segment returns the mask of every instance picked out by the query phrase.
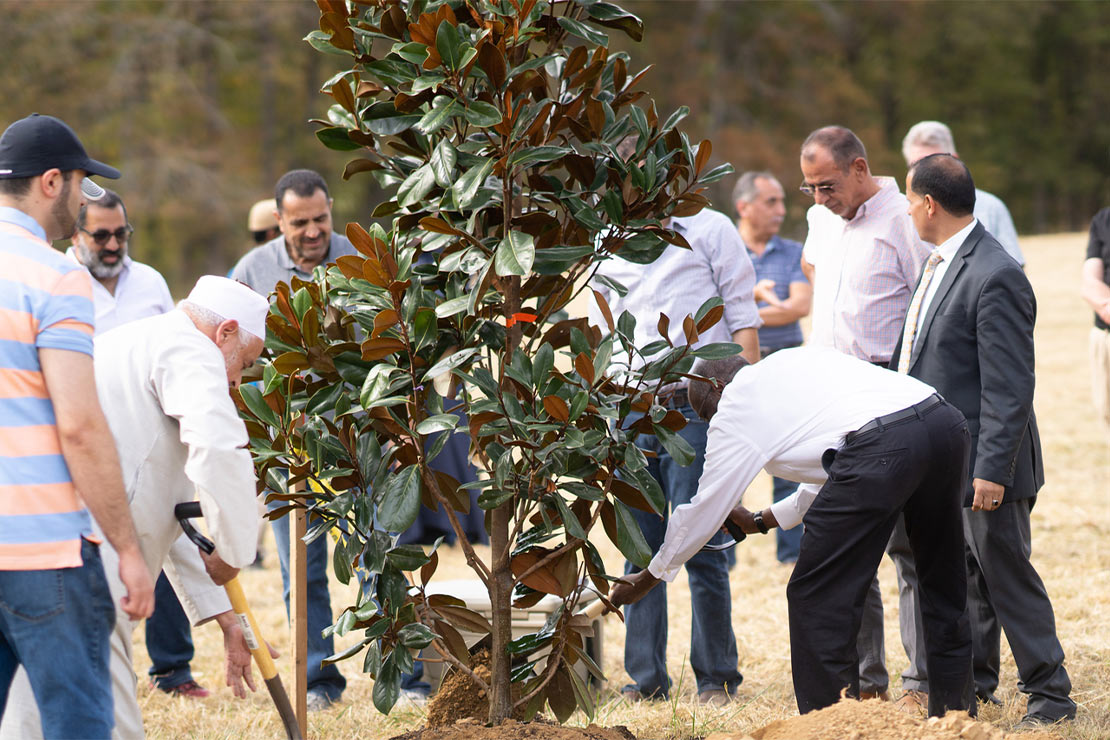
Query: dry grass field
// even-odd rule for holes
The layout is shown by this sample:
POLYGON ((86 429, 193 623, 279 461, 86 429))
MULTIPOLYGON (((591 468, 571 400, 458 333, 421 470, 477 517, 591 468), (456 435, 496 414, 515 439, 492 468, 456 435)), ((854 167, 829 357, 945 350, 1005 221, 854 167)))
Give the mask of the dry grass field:
MULTIPOLYGON (((1110 446, 1106 432, 1097 426, 1090 404, 1087 339, 1091 313, 1077 296, 1078 273, 1085 246, 1085 234, 1028 237, 1022 242, 1039 305, 1037 336, 1038 382, 1036 404, 1046 460, 1047 482, 1034 513, 1034 561, 1050 592, 1079 710, 1078 719, 1058 730, 1068 740, 1110 739, 1110 446)), ((625 725, 641 738, 699 738, 716 731, 748 731, 796 713, 790 678, 785 591, 790 568, 776 563, 772 538, 756 536, 741 544, 738 565, 732 572, 733 619, 744 680, 737 701, 721 709, 702 708, 692 700, 695 692, 686 656, 689 639, 689 600, 683 576, 671 586, 669 664, 676 687, 671 702, 628 704, 615 693, 627 680, 622 667, 623 625, 611 615, 606 624, 603 667, 611 680, 596 721, 604 725, 625 725)), ((246 700, 236 701, 222 682, 222 643, 217 626, 196 629, 197 655, 193 671, 200 682, 215 691, 206 701, 175 699, 147 687, 145 673, 148 663, 140 629, 135 639, 136 669, 141 674, 139 696, 150 738, 278 738, 284 735, 264 688, 246 700)), ((310 738, 387 738, 418 727, 424 722, 421 709, 398 709, 388 716, 379 715, 371 703, 372 679, 362 674, 360 657, 340 666, 349 683, 341 704, 309 717, 310 738)), ((277 562, 271 544, 264 569, 244 571, 241 579, 265 634, 285 654, 288 641, 277 562)), ((1000 707, 984 707, 980 719, 1009 732, 1024 713, 1024 698, 1018 691, 1016 670, 1005 645, 1000 707)), ((895 677, 907 663, 898 638, 895 581, 892 565, 885 560, 880 573, 884 591, 888 666, 895 677)), ((446 550, 437 578, 464 578, 468 575, 457 548, 446 550)), ((746 502, 762 507, 770 498, 770 480, 762 477, 752 486, 746 502)), ((340 609, 354 590, 332 585, 333 606, 340 609)), ((610 545, 602 549, 613 572, 621 566, 617 550, 610 545)), ((287 661, 279 660, 287 687, 291 685, 287 661)), ((571 722, 584 725, 587 719, 579 714, 571 722)))

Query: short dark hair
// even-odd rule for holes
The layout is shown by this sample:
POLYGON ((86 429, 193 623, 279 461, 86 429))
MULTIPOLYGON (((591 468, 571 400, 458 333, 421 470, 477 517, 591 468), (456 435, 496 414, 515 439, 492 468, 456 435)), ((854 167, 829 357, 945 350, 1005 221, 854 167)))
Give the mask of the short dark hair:
POLYGON ((976 198, 975 185, 969 169, 959 158, 949 154, 938 153, 923 158, 911 166, 909 170, 912 191, 923 197, 929 195, 946 211, 953 216, 961 217, 973 214, 976 198))
POLYGON ((0 179, 0 195, 10 196, 16 198, 21 198, 25 196, 29 193, 32 181, 38 176, 32 176, 21 178, 4 178, 0 179))
POLYGON ((691 370, 691 374, 708 378, 710 381, 691 380, 688 389, 688 399, 691 406, 702 419, 709 421, 715 413, 724 389, 732 380, 740 369, 751 363, 738 354, 726 358, 711 360, 697 360, 691 370))
POLYGON ((310 197, 318 190, 322 190, 326 198, 329 194, 327 185, 323 177, 317 172, 307 169, 297 169, 285 173, 278 181, 275 187, 275 198, 277 210, 282 211, 284 194, 291 189, 299 197, 310 197))
POLYGON ((857 158, 867 159, 866 151, 862 142, 850 129, 840 126, 828 126, 816 130, 809 134, 801 148, 801 155, 810 161, 813 157, 808 152, 812 147, 819 146, 829 152, 837 166, 843 171, 847 171, 852 163, 857 158))
POLYGON ((87 211, 90 206, 110 210, 118 206, 123 210, 125 222, 128 220, 126 207, 117 192, 107 188, 103 188, 105 193, 103 197, 96 201, 89 202, 82 206, 79 211, 76 222, 76 228, 81 230, 85 226, 87 219, 87 211))

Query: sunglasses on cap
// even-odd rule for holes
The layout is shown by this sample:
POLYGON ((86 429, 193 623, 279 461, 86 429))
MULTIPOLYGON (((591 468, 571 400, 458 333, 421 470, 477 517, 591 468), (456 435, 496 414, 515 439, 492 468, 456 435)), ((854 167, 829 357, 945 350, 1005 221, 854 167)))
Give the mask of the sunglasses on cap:
POLYGON ((105 229, 100 229, 94 232, 90 232, 82 227, 80 230, 90 236, 97 245, 102 247, 107 245, 110 239, 114 237, 119 244, 126 243, 134 230, 130 223, 113 231, 105 229))

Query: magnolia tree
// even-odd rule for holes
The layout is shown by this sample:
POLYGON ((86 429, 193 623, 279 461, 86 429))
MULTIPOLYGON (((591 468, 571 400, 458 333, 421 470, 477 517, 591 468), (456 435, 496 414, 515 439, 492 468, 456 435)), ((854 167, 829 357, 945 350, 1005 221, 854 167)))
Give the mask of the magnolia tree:
MULTIPOLYGON (((707 203, 700 190, 729 171, 727 166, 707 170, 710 142, 693 147, 678 128, 684 109, 662 120, 638 86, 647 70, 632 73, 628 55, 607 48, 612 30, 641 39, 641 20, 611 2, 525 0, 385 0, 351 3, 320 0, 321 23, 307 39, 318 51, 349 56, 353 66, 325 84, 334 102, 317 136, 330 148, 358 152, 343 177, 369 172, 390 194, 371 214, 390 226, 349 224, 346 233, 359 252, 315 273, 314 281, 278 285, 268 321, 267 355, 261 385, 240 390, 259 476, 274 498, 310 512, 307 540, 333 533, 335 577, 369 584, 331 628, 340 635, 359 630, 363 638, 332 661, 363 654, 363 668, 374 676, 373 703, 387 713, 398 697, 401 674, 410 670, 420 650, 469 676, 489 696, 491 723, 520 712, 530 717, 546 704, 562 722, 578 707, 592 714, 592 697, 571 666, 581 661, 598 678, 602 675, 585 650, 586 620, 574 614, 587 589, 605 601, 611 579, 593 541, 604 533, 630 561, 645 567, 651 555, 630 511, 662 512, 664 498, 633 438, 654 434, 678 461, 691 460, 694 453, 678 435, 685 418, 661 404, 658 390, 688 372, 695 358, 733 355, 736 345, 676 346, 666 339, 638 348, 632 342, 637 319, 658 322, 665 338, 670 318, 614 314, 596 291, 603 327, 566 316, 565 308, 607 258, 649 263, 668 247, 689 248, 681 236, 665 226, 667 217, 694 214, 707 203), (489 591, 490 620, 451 595, 426 593, 438 563, 437 549, 395 543, 423 507, 444 506, 470 568, 489 591), (466 435, 481 480, 466 485, 428 466, 452 434, 466 435), (510 607, 529 607, 549 593, 563 601, 539 632, 513 640, 510 607), (476 488, 491 545, 485 558, 469 543, 459 520, 476 488), (493 658, 488 682, 474 673, 463 632, 485 635, 493 658)), ((719 300, 680 320, 689 345, 724 313, 719 300)))

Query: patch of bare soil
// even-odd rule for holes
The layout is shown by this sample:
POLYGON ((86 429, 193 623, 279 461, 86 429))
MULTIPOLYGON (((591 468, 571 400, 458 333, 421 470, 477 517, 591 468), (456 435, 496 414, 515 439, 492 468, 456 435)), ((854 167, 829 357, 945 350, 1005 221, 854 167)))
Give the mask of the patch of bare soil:
POLYGON ((497 727, 486 727, 477 720, 468 718, 445 727, 428 727, 398 736, 391 740, 636 740, 635 736, 623 726, 608 728, 591 725, 585 728, 566 727, 540 720, 524 723, 513 720, 507 720, 497 727))
POLYGON ((1061 740, 1061 736, 1048 731, 1008 734, 993 726, 978 722, 964 713, 951 711, 943 718, 918 718, 902 712, 891 703, 876 699, 862 702, 851 700, 842 701, 830 707, 803 715, 773 722, 749 734, 714 733, 705 740, 1061 740))

